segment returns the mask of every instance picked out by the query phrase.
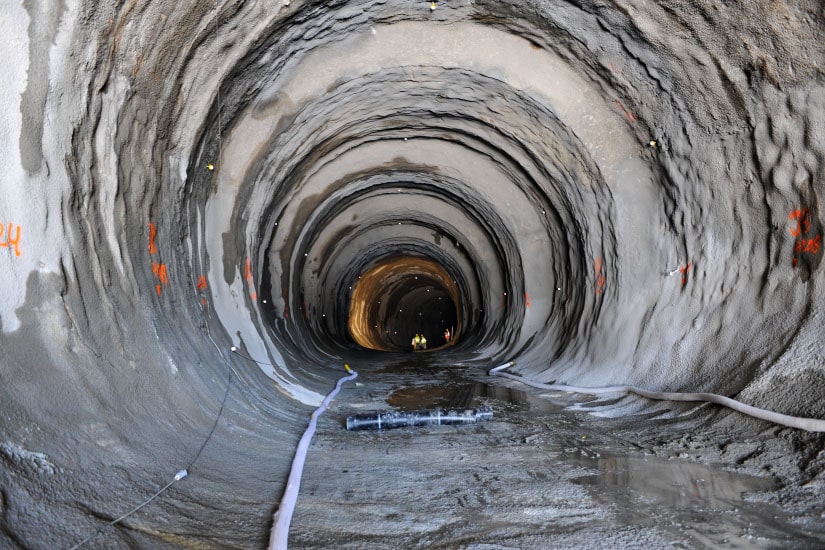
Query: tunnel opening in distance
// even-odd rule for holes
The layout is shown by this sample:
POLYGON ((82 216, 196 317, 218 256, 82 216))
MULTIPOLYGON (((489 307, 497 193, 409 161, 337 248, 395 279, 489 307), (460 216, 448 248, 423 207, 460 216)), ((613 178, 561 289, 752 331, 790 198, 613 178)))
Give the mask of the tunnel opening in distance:
POLYGON ((380 351, 395 351, 411 349, 411 340, 417 334, 422 334, 427 338, 429 348, 441 347, 449 344, 443 334, 448 328, 452 336, 450 341, 454 343, 461 331, 461 315, 457 306, 460 302, 459 291, 455 281, 439 263, 428 259, 412 256, 400 256, 386 259, 364 272, 354 286, 349 306, 347 324, 349 334, 355 343, 365 348, 380 351))

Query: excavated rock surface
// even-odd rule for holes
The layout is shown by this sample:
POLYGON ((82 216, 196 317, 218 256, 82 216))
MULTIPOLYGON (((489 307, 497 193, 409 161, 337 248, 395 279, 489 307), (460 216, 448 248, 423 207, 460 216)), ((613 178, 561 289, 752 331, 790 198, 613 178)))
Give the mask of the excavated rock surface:
MULTIPOLYGON (((641 1, 448 0, 435 3, 393 0, 106 2, 97 0, 29 0, 2 8, 5 77, 0 84, 0 162, 0 331, 0 546, 69 547, 101 529, 92 544, 110 547, 246 547, 263 545, 306 417, 343 371, 343 362, 424 366, 419 382, 436 386, 446 365, 480 369, 515 359, 513 371, 540 381, 584 385, 633 384, 656 390, 716 392, 787 414, 825 418, 825 367, 821 331, 825 318, 819 197, 825 181, 825 9, 819 0, 641 1), (185 466, 191 474, 116 528, 105 525, 151 496, 185 466), (418 266, 383 287, 373 279, 356 294, 361 275, 400 264, 418 266), (419 330, 428 335, 431 354, 396 356, 419 330), (349 324, 353 295, 363 296, 362 315, 349 324), (456 336, 447 348, 439 335, 449 325, 456 336)), ((790 530, 782 544, 813 545, 809 528, 822 516, 823 436, 772 426, 712 407, 687 407, 617 397, 588 403, 586 429, 615 433, 618 449, 720 464, 774 477, 777 486, 761 498, 788 506, 801 531, 790 530)), ((613 538, 577 533, 557 544, 658 545, 663 533, 647 525, 613 538)), ((508 544, 491 529, 442 532, 454 544, 508 544)), ((509 466, 541 453, 475 438, 509 466)), ((552 529, 552 513, 513 534, 512 544, 536 545, 532 529, 552 529)), ((385 544, 438 544, 438 533, 413 537, 418 523, 385 544)), ((295 544, 327 544, 329 533, 299 526, 295 544)), ((527 414, 511 428, 530 438, 541 425, 527 414)), ((365 446, 365 465, 380 472, 380 445, 365 446)), ((362 441, 326 436, 318 450, 362 441)), ((391 512, 373 517, 365 532, 380 532, 391 512)), ((426 437, 422 455, 439 456, 438 438, 426 437)), ((382 407, 392 378, 369 394, 382 407)), ((474 482, 462 468, 448 481, 457 487, 474 482)), ((687 539, 687 544, 717 544, 719 540, 687 539)))

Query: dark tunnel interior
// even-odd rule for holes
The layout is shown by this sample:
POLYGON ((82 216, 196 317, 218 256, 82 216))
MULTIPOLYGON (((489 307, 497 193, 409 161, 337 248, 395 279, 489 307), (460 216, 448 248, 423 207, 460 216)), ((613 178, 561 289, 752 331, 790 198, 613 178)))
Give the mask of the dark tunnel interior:
POLYGON ((461 325, 458 321, 459 286, 449 273, 435 261, 408 256, 384 260, 357 278, 353 292, 338 292, 350 296, 347 323, 349 334, 355 343, 367 349, 386 351, 410 350, 412 340, 417 334, 430 335, 427 346, 431 349, 457 343, 461 325), (447 331, 450 337, 444 336, 447 331))
MULTIPOLYGON (((1 40, 10 68, 0 93, 5 128, 0 141, 6 173, 0 180, 0 276, 6 291, 0 300, 0 547, 68 548, 93 533, 89 548, 244 548, 264 546, 306 419, 351 364, 361 374, 335 401, 323 428, 341 430, 341 415, 437 396, 493 402, 504 423, 470 432, 491 449, 512 437, 521 447, 489 453, 520 464, 539 464, 591 440, 615 436, 621 449, 722 465, 775 480, 769 501, 792 511, 799 529, 783 540, 814 548, 823 533, 810 531, 825 512, 817 492, 825 487, 825 440, 821 434, 781 428, 712 406, 663 404, 625 395, 592 400, 480 383, 488 368, 513 360, 511 372, 538 382, 582 386, 635 385, 663 392, 712 392, 788 415, 825 419, 825 382, 820 195, 825 181, 825 9, 819 0, 599 0, 282 0, 24 1, 0 9, 10 30, 1 40), (565 444, 535 454, 525 442, 545 442, 549 414, 581 416, 565 444), (191 476, 118 525, 109 522, 166 484, 158 481, 188 464, 191 476), (415 334, 427 336, 427 352, 411 352, 415 334)), ((525 495, 498 510, 511 530, 495 531, 494 512, 471 534, 421 518, 414 520, 365 494, 357 528, 327 525, 306 510, 293 547, 471 547, 476 544, 546 548, 554 523, 525 495), (516 508, 534 523, 508 516, 516 508)), ((341 456, 335 476, 360 475, 345 457, 380 473, 394 439, 322 435, 314 456, 341 456)), ((579 530, 554 547, 658 545, 660 533, 647 524, 624 539, 579 530)), ((335 494, 330 510, 352 495, 320 473, 309 473, 306 498, 335 494)), ((510 492, 481 479, 481 463, 454 479, 458 491, 510 492)), ((616 468, 616 462, 583 450, 564 467, 616 468)), ((453 456, 448 438, 394 458, 453 456)), ((432 498, 419 478, 409 500, 432 498)), ((386 474, 405 492, 405 469, 386 474)), ((543 478, 519 480, 539 495, 543 478)), ((375 491, 371 480, 340 481, 375 491)), ((556 494, 584 495, 575 484, 556 494)), ((495 508, 480 500, 475 513, 495 508)))

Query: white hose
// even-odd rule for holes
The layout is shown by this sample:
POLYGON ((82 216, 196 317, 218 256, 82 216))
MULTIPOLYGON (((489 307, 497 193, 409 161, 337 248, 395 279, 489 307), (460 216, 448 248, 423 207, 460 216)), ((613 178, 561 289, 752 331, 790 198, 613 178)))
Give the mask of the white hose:
POLYGON ((320 407, 312 413, 308 426, 298 444, 285 491, 278 509, 274 515, 274 524, 271 534, 269 550, 286 550, 287 546, 289 529, 298 496, 302 474, 308 448, 316 429, 317 419, 327 408, 332 400, 339 392, 343 383, 355 379, 359 374, 346 365, 346 369, 350 374, 339 379, 334 389, 325 398, 320 407))
POLYGON ((813 418, 795 417, 755 407, 718 394, 706 393, 657 392, 626 385, 622 385, 599 387, 583 387, 553 384, 546 384, 533 381, 523 377, 500 371, 514 365, 514 360, 489 370, 488 374, 512 379, 533 387, 549 390, 589 394, 593 395, 611 393, 633 393, 650 399, 676 401, 694 401, 709 402, 725 406, 749 416, 784 426, 800 429, 811 432, 825 432, 825 420, 813 418))

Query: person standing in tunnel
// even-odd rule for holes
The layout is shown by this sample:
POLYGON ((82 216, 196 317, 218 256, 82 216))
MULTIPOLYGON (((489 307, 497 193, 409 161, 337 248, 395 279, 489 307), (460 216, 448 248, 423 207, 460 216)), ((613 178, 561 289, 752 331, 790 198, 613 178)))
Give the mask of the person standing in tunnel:
POLYGON ((424 335, 422 333, 419 338, 419 348, 423 350, 427 350, 427 341, 424 335))
POLYGON ((418 350, 419 342, 419 335, 416 333, 411 342, 413 351, 417 351, 418 350))
POLYGON ((444 333, 444 338, 446 343, 449 344, 451 336, 450 330, 451 329, 447 328, 444 333))

